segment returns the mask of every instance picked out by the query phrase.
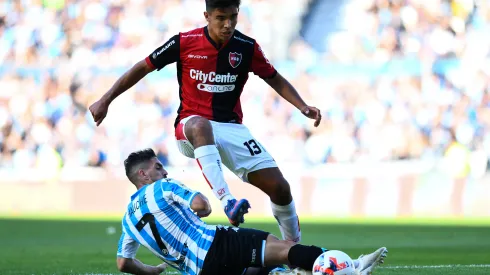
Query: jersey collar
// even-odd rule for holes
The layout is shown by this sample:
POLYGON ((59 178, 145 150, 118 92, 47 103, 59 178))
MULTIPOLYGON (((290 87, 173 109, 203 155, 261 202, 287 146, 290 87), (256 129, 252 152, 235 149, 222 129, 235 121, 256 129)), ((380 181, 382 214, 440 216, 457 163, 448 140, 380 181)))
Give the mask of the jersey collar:
POLYGON ((132 200, 137 196, 144 190, 149 186, 147 185, 145 185, 145 186, 136 191, 131 197, 131 201, 132 200))
POLYGON ((208 28, 206 25, 203 29, 206 39, 212 44, 215 49, 219 51, 220 50, 224 48, 229 42, 232 38, 228 39, 221 47, 221 48, 217 45, 215 41, 211 38, 209 34, 208 28))

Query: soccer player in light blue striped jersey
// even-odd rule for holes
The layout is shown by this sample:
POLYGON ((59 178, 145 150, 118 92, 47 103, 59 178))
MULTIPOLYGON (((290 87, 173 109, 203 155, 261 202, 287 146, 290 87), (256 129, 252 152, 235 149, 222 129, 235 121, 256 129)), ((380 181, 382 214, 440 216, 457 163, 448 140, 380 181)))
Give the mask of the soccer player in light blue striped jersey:
MULTIPOLYGON (((167 178, 167 173, 152 149, 145 149, 130 154, 124 163, 127 176, 138 190, 132 195, 122 221, 122 232, 118 246, 117 257, 117 266, 120 271, 133 274, 160 274, 169 266, 176 268, 183 274, 198 275, 214 275, 218 274, 235 275, 266 275, 278 265, 288 264, 310 271, 316 258, 326 250, 316 246, 306 246, 290 241, 283 241, 269 233, 259 230, 206 224, 200 218, 209 216, 211 208, 206 197, 173 179, 167 178), (142 244, 165 263, 156 266, 146 265, 135 258, 137 250, 142 244)), ((373 253, 359 258, 354 262, 361 275, 368 275, 378 264, 383 262, 387 252, 386 248, 381 248, 373 253)))
MULTIPOLYGON (((179 182, 175 180, 167 178, 167 172, 160 163, 151 149, 148 149, 133 153, 125 160, 126 176, 135 184, 138 189, 132 196, 126 212, 122 220, 123 232, 119 242, 118 253, 120 257, 133 258, 140 244, 146 247, 169 265, 192 274, 197 274, 202 268, 206 254, 210 247, 216 231, 216 226, 207 225, 198 218, 207 216, 212 212, 208 204, 204 204, 202 195, 199 200, 193 200, 199 193, 189 189, 179 182), (196 215, 191 209, 192 201, 194 209, 198 209, 196 215)), ((137 263, 135 266, 145 267, 137 263)))

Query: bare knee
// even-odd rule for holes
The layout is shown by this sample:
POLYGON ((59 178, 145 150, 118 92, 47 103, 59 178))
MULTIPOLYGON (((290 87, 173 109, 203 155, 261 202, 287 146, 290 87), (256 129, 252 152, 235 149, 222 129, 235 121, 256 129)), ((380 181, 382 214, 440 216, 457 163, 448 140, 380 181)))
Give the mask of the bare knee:
POLYGON ((285 263, 289 263, 289 252, 291 248, 292 247, 298 243, 292 242, 294 241, 284 240, 278 240, 284 243, 284 245, 282 250, 280 253, 281 260, 285 263))
POLYGON ((280 240, 274 235, 270 234, 267 239, 266 244, 266 252, 265 259, 266 265, 287 264, 288 262, 289 249, 297 243, 290 241, 280 240))
POLYGON ((201 146, 214 144, 214 137, 213 133, 212 126, 208 119, 201 117, 197 116, 190 118, 185 125, 185 133, 186 137, 192 145, 196 148, 201 146))

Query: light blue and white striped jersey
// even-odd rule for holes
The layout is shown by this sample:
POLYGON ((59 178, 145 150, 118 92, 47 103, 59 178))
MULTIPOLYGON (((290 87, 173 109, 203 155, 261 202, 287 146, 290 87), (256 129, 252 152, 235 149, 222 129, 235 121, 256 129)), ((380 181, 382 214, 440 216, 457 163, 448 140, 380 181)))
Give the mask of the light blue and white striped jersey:
POLYGON ((138 247, 142 245, 168 264, 186 274, 195 275, 200 273, 207 253, 213 241, 216 230, 216 226, 207 225, 194 214, 190 206, 194 197, 199 193, 188 188, 178 181, 171 179, 163 179, 139 189, 132 197, 122 221, 122 234, 119 242, 117 255, 120 257, 131 258, 135 257, 138 247))

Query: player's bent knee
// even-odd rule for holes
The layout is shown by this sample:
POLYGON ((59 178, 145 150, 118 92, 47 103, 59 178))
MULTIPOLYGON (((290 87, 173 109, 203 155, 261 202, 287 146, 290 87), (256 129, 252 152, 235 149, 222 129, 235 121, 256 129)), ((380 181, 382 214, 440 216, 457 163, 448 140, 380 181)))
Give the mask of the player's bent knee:
POLYGON ((210 144, 214 144, 214 139, 212 126, 209 120, 202 117, 196 116, 193 117, 186 123, 184 131, 186 136, 189 141, 196 148, 200 146, 210 144))
POLYGON ((185 127, 186 135, 188 131, 191 132, 207 132, 211 131, 212 133, 212 126, 209 120, 205 118, 198 116, 194 116, 196 117, 192 117, 186 124, 185 127))

